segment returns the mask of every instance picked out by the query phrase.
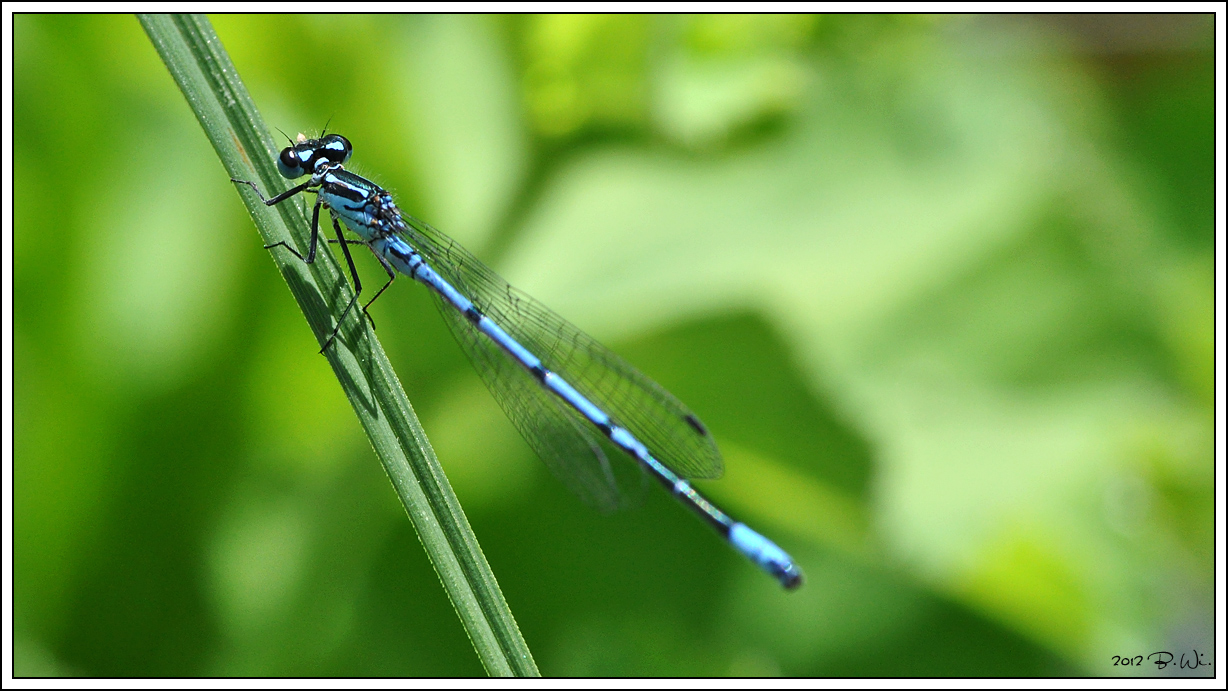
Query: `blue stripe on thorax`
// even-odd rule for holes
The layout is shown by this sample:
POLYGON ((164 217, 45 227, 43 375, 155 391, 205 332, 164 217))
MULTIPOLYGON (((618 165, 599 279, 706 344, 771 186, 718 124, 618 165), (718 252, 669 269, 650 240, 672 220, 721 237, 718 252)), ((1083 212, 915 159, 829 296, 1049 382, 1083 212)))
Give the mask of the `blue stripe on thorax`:
POLYGON ((380 190, 372 186, 369 182, 341 170, 324 173, 318 193, 324 204, 330 208, 345 224, 353 232, 369 242, 374 240, 381 235, 377 226, 378 220, 375 215, 378 210, 378 197, 380 190))

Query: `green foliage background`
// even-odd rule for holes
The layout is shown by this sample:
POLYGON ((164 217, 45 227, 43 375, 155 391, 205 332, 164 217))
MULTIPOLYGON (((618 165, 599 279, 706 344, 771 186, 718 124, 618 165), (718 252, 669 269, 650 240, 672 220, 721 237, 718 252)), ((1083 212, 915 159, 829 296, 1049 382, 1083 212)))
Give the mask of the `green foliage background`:
MULTIPOLYGON (((394 191, 401 206, 454 236, 513 282, 615 349, 690 404, 710 426, 726 454, 727 477, 701 487, 799 557, 809 580, 796 594, 781 591, 654 486, 637 511, 602 517, 573 499, 533 456, 479 383, 420 286, 397 285, 373 309, 382 338, 545 675, 1119 675, 1110 657, 1210 646, 1212 629, 1214 97, 1211 18, 587 16, 217 16, 213 22, 266 119, 292 134, 328 126, 355 143, 354 168, 394 191)), ((483 671, 337 384, 189 110, 133 17, 17 15, 14 30, 14 607, 16 675, 480 675, 483 671)), ((380 268, 361 261, 374 286, 380 268)))

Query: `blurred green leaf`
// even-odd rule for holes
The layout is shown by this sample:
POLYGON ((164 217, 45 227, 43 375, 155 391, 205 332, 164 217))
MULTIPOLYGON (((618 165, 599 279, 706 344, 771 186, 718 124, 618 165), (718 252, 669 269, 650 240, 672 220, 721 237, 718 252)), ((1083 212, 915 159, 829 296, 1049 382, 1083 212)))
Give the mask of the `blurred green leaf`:
POLYGON ((496 25, 490 20, 443 15, 424 16, 408 27, 400 68, 407 77, 399 91, 402 95, 398 110, 404 113, 405 135, 415 142, 423 184, 432 203, 420 213, 430 212, 433 221, 466 246, 478 249, 487 240, 517 191, 527 167, 527 140, 521 121, 520 104, 507 58, 501 54, 496 25))
POLYGON ((634 127, 644 123, 648 109, 648 92, 645 69, 650 40, 651 18, 637 15, 566 14, 527 16, 523 31, 524 97, 531 124, 545 137, 559 137, 573 134, 587 127, 600 129, 634 127))

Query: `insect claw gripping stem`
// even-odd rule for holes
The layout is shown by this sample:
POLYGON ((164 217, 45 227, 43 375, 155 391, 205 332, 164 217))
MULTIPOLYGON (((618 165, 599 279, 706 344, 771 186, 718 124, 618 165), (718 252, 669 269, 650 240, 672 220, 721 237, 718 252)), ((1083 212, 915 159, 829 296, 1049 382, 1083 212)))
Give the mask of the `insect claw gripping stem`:
MULTIPOLYGON (((337 218, 333 215, 332 220, 338 239, 341 244, 354 284, 355 294, 346 307, 333 330, 318 353, 323 354, 336 338, 345 318, 357 301, 362 289, 360 280, 347 246, 354 242, 347 243, 343 237, 337 218)), ((305 264, 314 264, 318 242, 318 226, 320 209, 323 204, 323 198, 318 196, 313 207, 311 229, 311 239, 308 254, 306 258, 283 240, 263 247, 267 250, 280 246, 284 248, 305 264)), ((314 177, 308 181, 266 200, 254 182, 232 178, 231 182, 249 185, 266 206, 272 206, 301 192, 319 192, 308 188, 313 186, 314 177)), ((363 311, 374 326, 374 321, 364 307, 363 311)), ((356 244, 368 244, 363 241, 356 244)))

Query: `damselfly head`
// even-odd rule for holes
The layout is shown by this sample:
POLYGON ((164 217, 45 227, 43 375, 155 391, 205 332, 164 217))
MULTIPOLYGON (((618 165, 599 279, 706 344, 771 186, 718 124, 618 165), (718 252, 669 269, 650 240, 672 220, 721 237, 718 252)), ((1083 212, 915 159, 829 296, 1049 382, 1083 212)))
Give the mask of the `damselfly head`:
POLYGON ((353 152, 350 142, 339 134, 330 134, 317 139, 310 139, 300 133, 295 144, 282 150, 278 158, 279 172, 286 178, 293 179, 314 173, 322 166, 332 164, 344 164, 353 152))

